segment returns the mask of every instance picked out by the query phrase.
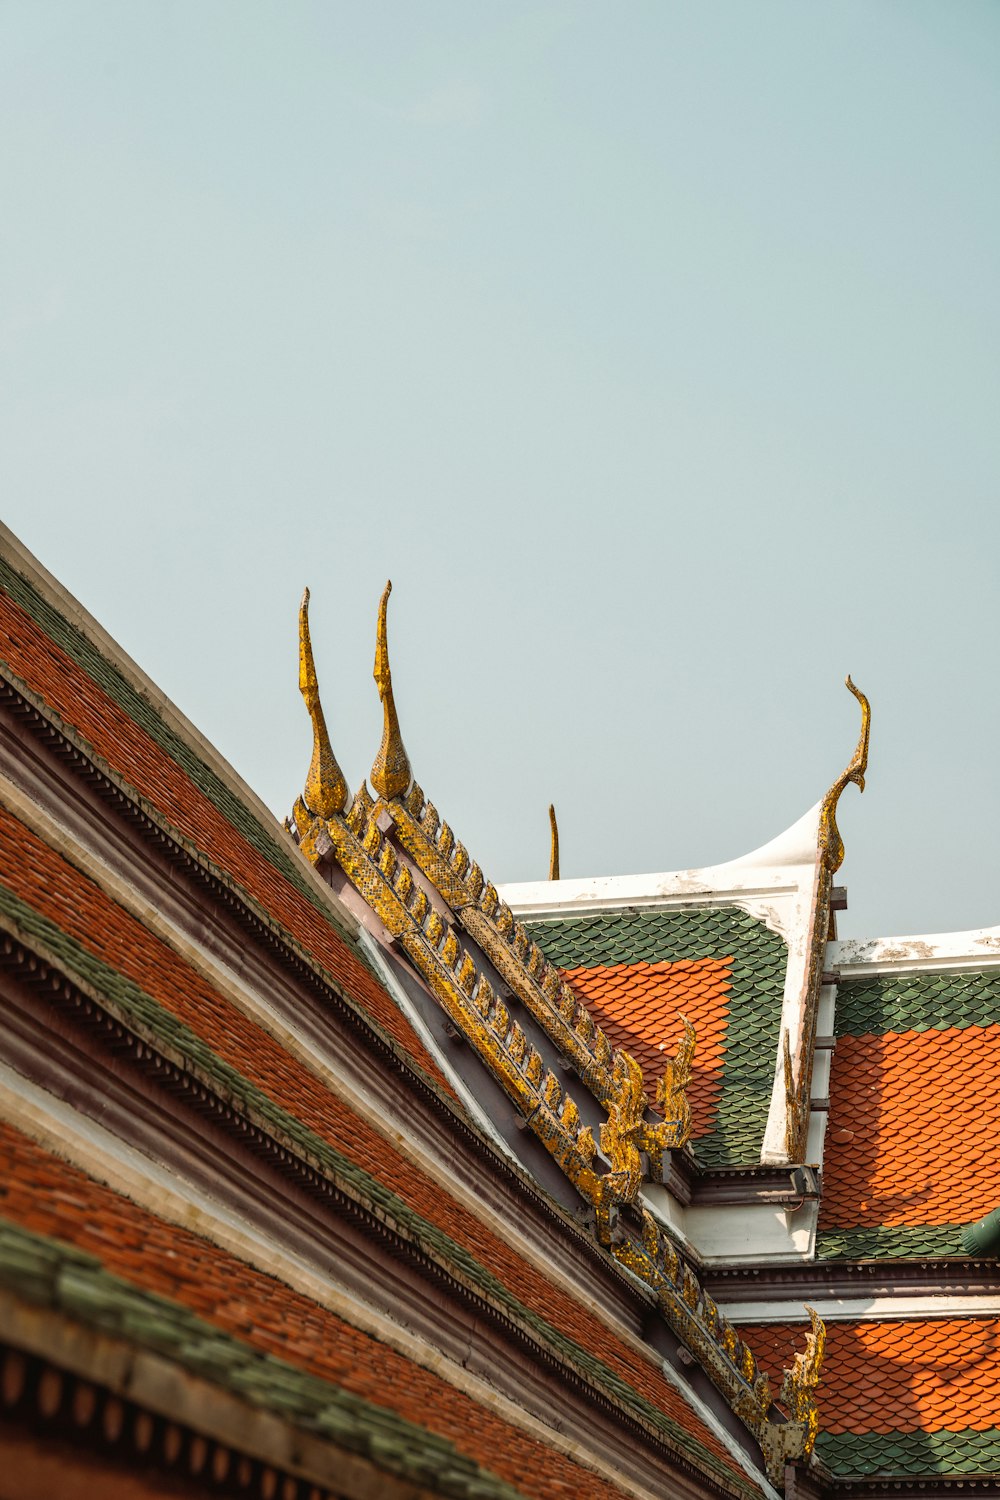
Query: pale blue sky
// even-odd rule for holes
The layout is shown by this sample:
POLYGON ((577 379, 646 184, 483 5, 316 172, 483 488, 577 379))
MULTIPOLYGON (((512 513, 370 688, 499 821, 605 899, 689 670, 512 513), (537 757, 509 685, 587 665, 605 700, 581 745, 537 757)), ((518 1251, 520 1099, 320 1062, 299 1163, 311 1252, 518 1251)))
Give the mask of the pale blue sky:
POLYGON ((557 802, 566 875, 678 868, 730 858, 775 836, 820 796, 851 754, 859 726, 845 671, 873 698, 869 790, 843 799, 849 934, 924 931, 1000 922, 996 575, 1000 532, 1000 4, 989 3, 513 3, 100 3, 0 3, 0 380, 0 475, 6 520, 280 813, 289 808, 309 761, 308 724, 295 687, 296 606, 307 582, 328 721, 349 781, 359 782, 377 749, 381 718, 371 673, 375 609, 385 576, 395 581, 390 623, 398 707, 417 777, 495 880, 544 875, 548 800, 557 802))

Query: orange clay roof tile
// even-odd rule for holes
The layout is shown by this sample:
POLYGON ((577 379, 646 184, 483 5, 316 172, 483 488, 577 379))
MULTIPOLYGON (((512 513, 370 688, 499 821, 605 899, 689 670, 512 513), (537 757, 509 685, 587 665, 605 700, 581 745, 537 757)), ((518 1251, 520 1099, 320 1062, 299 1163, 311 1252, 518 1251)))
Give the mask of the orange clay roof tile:
POLYGON ((1000 1025, 840 1037, 833 1056, 830 1089, 830 1131, 825 1155, 820 1230, 860 1226, 945 1225, 974 1221, 997 1205, 1000 1164, 1000 1025))
POLYGON ((614 1045, 631 1053, 643 1068, 649 1087, 664 1069, 664 1054, 672 1054, 679 1038, 681 1014, 694 1024, 698 1039, 691 1085, 688 1092, 694 1119, 694 1137, 708 1135, 714 1127, 720 1094, 730 975, 729 959, 705 959, 691 961, 621 964, 563 970, 572 988, 588 1005, 614 1045))
POLYGON ((18 676, 153 807, 165 823, 211 857, 213 863, 263 907, 419 1065, 451 1093, 451 1086, 405 1017, 344 937, 335 930, 330 911, 314 905, 298 872, 294 852, 286 848, 277 829, 267 829, 174 732, 168 730, 149 701, 130 688, 119 673, 49 606, 41 604, 24 581, 12 576, 0 558, 0 585, 15 589, 46 623, 38 624, 0 586, 0 626, 5 642, 4 660, 18 676), (47 631, 58 630, 64 644, 58 646, 47 631), (114 691, 128 707, 113 701, 114 691))
MULTIPOLYGON (((821 1384, 817 1392, 821 1431, 833 1435, 847 1433, 908 1433, 970 1430, 984 1432, 996 1428, 1000 1411, 1000 1319, 960 1318, 829 1323, 821 1384)), ((739 1330, 774 1381, 791 1360, 802 1337, 800 1324, 747 1325, 739 1330)))

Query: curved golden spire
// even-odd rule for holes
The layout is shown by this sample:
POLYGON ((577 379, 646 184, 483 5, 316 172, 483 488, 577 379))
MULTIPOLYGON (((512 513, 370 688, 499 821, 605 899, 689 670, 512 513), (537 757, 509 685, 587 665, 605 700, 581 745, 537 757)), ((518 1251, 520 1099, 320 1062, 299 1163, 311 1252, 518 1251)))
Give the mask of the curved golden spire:
POLYGON ((299 686, 313 725, 313 754, 306 782, 303 800, 311 813, 328 819, 344 809, 348 795, 346 781, 333 753, 320 700, 309 629, 308 614, 310 592, 307 587, 303 593, 299 614, 299 686))
POLYGON ((412 781, 412 772, 402 739, 394 703, 387 640, 387 605, 392 586, 389 580, 381 598, 378 621, 374 676, 383 706, 384 725, 381 745, 371 771, 372 786, 387 801, 406 793, 412 781))
POLYGON ((549 808, 550 832, 551 837, 550 848, 550 856, 549 881, 558 881, 560 877, 559 848, 559 834, 554 805, 550 803, 549 808))
POLYGON ((859 740, 851 762, 827 793, 821 806, 819 831, 820 849, 824 865, 832 875, 839 869, 846 854, 836 820, 837 805, 841 794, 851 781, 863 792, 868 761, 871 713, 868 699, 853 683, 849 674, 845 684, 861 705, 862 725, 859 740))

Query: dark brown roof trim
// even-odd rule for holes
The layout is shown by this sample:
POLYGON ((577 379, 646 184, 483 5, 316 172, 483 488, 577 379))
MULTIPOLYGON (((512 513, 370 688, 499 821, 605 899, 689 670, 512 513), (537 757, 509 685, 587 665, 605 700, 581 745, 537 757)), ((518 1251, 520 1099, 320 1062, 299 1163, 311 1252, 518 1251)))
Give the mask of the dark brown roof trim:
POLYGON ((669 1160, 664 1162, 664 1185, 683 1206, 758 1205, 797 1206, 805 1199, 814 1199, 820 1196, 820 1178, 818 1170, 812 1167, 756 1164, 741 1166, 703 1168, 687 1149, 668 1152, 669 1160))
POLYGON ((169 1366, 151 1355, 137 1366, 126 1347, 49 1312, 1 1309, 5 1323, 26 1323, 24 1341, 9 1327, 0 1345, 0 1438, 4 1446, 4 1481, 38 1480, 34 1443, 44 1444, 45 1470, 62 1470, 76 1491, 84 1477, 92 1473, 97 1494, 135 1496, 135 1475, 140 1472, 150 1495, 244 1494, 253 1500, 331 1500, 410 1500, 418 1491, 359 1456, 296 1431, 297 1463, 290 1468, 274 1423, 239 1398, 187 1372, 179 1381, 169 1366), (337 1490, 316 1482, 319 1470, 336 1466, 337 1490), (117 1385, 109 1374, 117 1364, 129 1374, 117 1385), (51 1345, 51 1354, 23 1346, 29 1342, 51 1345), (87 1360, 88 1374, 69 1367, 87 1360), (197 1427, 190 1419, 193 1412, 200 1414, 197 1427))
POLYGON ((746 1267, 705 1266, 700 1275, 704 1286, 718 1300, 726 1304, 742 1301, 790 1300, 904 1295, 995 1294, 1000 1288, 1000 1263, 995 1260, 952 1257, 915 1259, 887 1258, 849 1262, 827 1260, 746 1267))
POLYGON ((851 1476, 834 1475, 814 1457, 808 1467, 797 1465, 786 1468, 784 1492, 785 1500, 847 1500, 850 1496, 862 1500, 944 1500, 961 1495, 973 1494, 983 1500, 1000 1500, 1000 1477, 995 1475, 977 1476, 966 1473, 946 1474, 928 1474, 923 1477, 907 1475, 851 1476))

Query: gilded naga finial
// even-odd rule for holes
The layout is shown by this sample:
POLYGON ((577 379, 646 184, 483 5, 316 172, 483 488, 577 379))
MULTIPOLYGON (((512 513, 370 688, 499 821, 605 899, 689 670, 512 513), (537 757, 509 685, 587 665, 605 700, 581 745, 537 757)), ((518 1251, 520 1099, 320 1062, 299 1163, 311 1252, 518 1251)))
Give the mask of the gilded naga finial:
POLYGON ((664 1118, 666 1129, 664 1140, 672 1147, 682 1147, 690 1139, 693 1123, 691 1106, 687 1096, 692 1077, 693 1062, 697 1041, 697 1034, 694 1026, 686 1016, 678 1015, 684 1031, 674 1057, 666 1061, 665 1070, 657 1085, 656 1098, 657 1105, 664 1118))
POLYGON ((412 780, 411 768, 402 739, 394 703, 387 640, 387 605, 392 586, 390 580, 383 591, 379 611, 374 676, 383 706, 384 725, 381 745, 371 771, 371 782, 377 793, 388 801, 403 795, 408 789, 412 780))
POLYGON ((550 856, 549 881, 558 881, 560 877, 559 834, 554 805, 550 803, 549 808, 550 834, 550 856))
POLYGON ((827 793, 822 804, 820 816, 820 849, 825 867, 832 874, 837 873, 844 859, 845 849, 836 821, 837 805, 841 794, 848 784, 854 782, 863 793, 868 760, 871 716, 869 700, 854 684, 848 674, 845 684, 861 705, 862 725, 858 744, 851 762, 827 793))
POLYGON ((310 592, 307 587, 303 594, 299 614, 299 686, 313 725, 313 754, 306 781, 303 799, 309 811, 316 816, 328 819, 343 811, 347 801, 348 791, 345 778, 333 753, 321 704, 309 630, 308 612, 310 592))
POLYGON ((790 1422, 803 1424, 802 1456, 806 1458, 812 1453, 818 1429, 818 1417, 814 1394, 821 1377, 826 1338, 825 1324, 815 1309, 807 1305, 805 1309, 809 1316, 811 1327, 806 1339, 805 1351, 795 1355, 791 1368, 785 1370, 779 1399, 786 1407, 790 1422))

